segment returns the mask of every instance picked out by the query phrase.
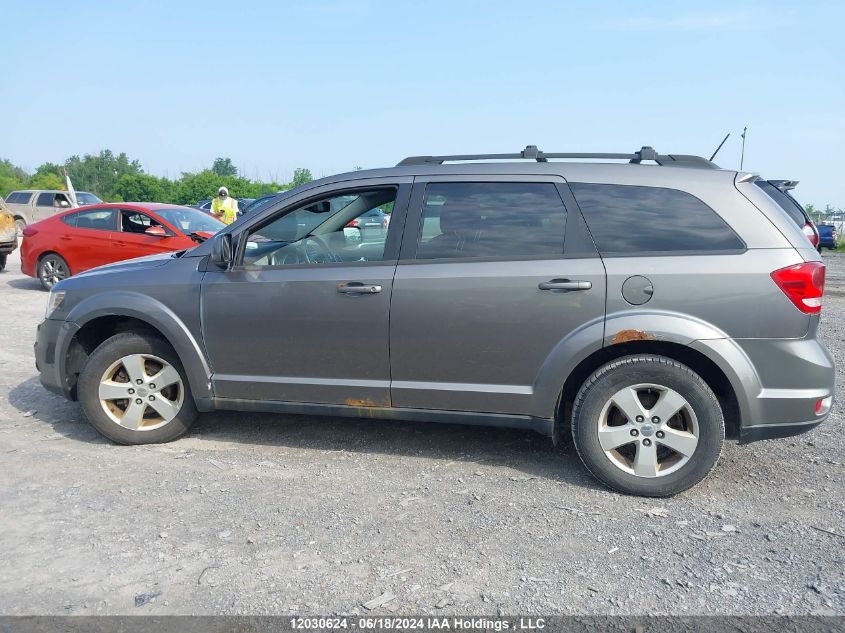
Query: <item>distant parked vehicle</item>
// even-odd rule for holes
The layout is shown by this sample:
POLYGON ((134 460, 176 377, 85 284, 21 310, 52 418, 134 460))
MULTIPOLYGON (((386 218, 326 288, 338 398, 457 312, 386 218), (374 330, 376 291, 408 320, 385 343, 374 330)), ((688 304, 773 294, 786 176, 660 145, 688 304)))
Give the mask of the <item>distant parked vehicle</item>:
POLYGON ((116 203, 96 205, 70 211, 27 226, 24 230, 24 238, 21 250, 22 273, 38 278, 45 289, 49 289, 63 279, 101 265, 164 252, 188 249, 205 240, 225 225, 218 220, 198 210, 186 207, 153 203, 116 203))
MULTIPOLYGON (((241 199, 237 199, 238 209, 237 213, 239 217, 244 214, 249 206, 257 200, 253 198, 243 198, 241 199)), ((192 207, 206 212, 210 214, 211 210, 212 199, 205 199, 198 201, 198 203, 192 207)))
POLYGON ((0 271, 5 269, 8 254, 17 249, 17 233, 13 214, 8 210, 2 197, 0 197, 0 271))
POLYGON ((198 200, 197 204, 191 207, 204 211, 207 213, 211 213, 211 207, 212 199, 203 199, 199 201, 198 200))
POLYGON ((838 248, 838 234, 834 225, 830 224, 818 224, 817 227, 820 239, 818 248, 820 252, 822 247, 825 247, 830 249, 834 249, 838 248))
MULTIPOLYGON (((72 208, 73 206, 69 193, 61 190, 21 190, 10 193, 6 200, 6 204, 14 216, 19 236, 22 235, 23 230, 26 225, 50 217, 56 213, 72 208)), ((95 195, 88 192, 80 191, 75 193, 78 205, 82 206, 101 203, 101 199, 95 195)))

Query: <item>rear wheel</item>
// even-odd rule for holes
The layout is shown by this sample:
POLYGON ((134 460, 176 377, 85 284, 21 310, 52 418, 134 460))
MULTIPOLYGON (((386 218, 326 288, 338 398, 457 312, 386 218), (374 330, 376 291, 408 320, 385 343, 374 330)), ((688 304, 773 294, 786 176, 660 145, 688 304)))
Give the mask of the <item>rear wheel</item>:
POLYGON ((6 270, 5 269, 7 262, 7 254, 4 254, 0 255, 0 271, 6 270))
POLYGON ((198 415, 184 370, 176 354, 169 344, 155 335, 134 333, 124 333, 113 336, 96 348, 87 361, 80 375, 78 386, 79 400, 92 426, 109 439, 121 444, 142 444, 168 442, 184 434, 198 415))
POLYGON ((572 432, 577 450, 588 470, 610 488, 629 494, 660 497, 674 495, 698 483, 708 475, 718 460, 724 440, 724 422, 721 408, 713 392, 701 377, 683 364, 663 356, 646 355, 625 357, 611 362, 598 369, 582 386, 574 402, 572 432))
POLYGON ((60 255, 53 253, 48 253, 39 259, 37 267, 37 275, 44 289, 49 290, 58 282, 70 276, 71 272, 67 263, 60 255))

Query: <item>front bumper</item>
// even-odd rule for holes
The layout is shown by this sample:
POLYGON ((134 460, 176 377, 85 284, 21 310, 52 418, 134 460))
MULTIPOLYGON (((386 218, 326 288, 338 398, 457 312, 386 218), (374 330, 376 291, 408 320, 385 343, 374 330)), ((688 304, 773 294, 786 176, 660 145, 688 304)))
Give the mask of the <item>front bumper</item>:
POLYGON ((36 367, 40 374, 40 381, 47 390, 69 399, 75 399, 75 388, 76 376, 69 377, 64 370, 64 353, 78 328, 75 324, 65 321, 46 319, 38 325, 36 340, 34 347, 36 367))
POLYGON ((18 245, 17 238, 15 238, 11 241, 0 241, 0 255, 6 255, 12 252, 16 249, 18 245))

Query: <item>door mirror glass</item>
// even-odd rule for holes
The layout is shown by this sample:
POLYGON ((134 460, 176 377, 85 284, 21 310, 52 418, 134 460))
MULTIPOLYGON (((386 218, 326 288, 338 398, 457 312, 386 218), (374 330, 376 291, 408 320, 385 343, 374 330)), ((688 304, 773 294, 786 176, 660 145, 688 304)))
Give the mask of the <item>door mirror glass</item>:
POLYGON ((210 257, 212 262, 217 266, 221 268, 228 268, 232 261, 232 248, 231 235, 228 233, 215 235, 213 238, 210 257))
POLYGON ((61 208, 68 208, 70 207, 70 203, 65 199, 62 199, 58 200, 58 206, 61 208))
POLYGON ((163 227, 159 226, 151 226, 145 230, 145 234, 148 235, 158 237, 167 237, 167 233, 163 227))

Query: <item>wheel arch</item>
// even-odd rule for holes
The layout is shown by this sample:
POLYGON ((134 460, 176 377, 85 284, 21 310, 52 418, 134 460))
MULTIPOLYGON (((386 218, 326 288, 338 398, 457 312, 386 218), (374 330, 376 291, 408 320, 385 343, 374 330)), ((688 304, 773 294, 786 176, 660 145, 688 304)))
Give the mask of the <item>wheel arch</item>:
POLYGON ((211 370, 199 343, 182 320, 166 306, 148 296, 126 291, 93 296, 74 307, 65 319, 78 327, 68 342, 60 357, 63 363, 61 371, 67 384, 71 385, 71 396, 76 399, 75 389, 78 376, 91 352, 108 338, 122 332, 144 332, 162 337, 174 350, 185 370, 194 398, 198 402, 210 399, 212 394, 210 384, 211 370))
POLYGON ((582 359, 567 376, 560 393, 557 406, 555 435, 568 432, 571 423, 572 405, 579 390, 587 378, 604 364, 625 356, 646 354, 664 356, 682 363, 700 375, 714 392, 721 406, 725 422, 726 436, 731 439, 738 439, 743 416, 735 384, 717 363, 702 352, 687 345, 667 340, 631 340, 601 348, 582 359))

